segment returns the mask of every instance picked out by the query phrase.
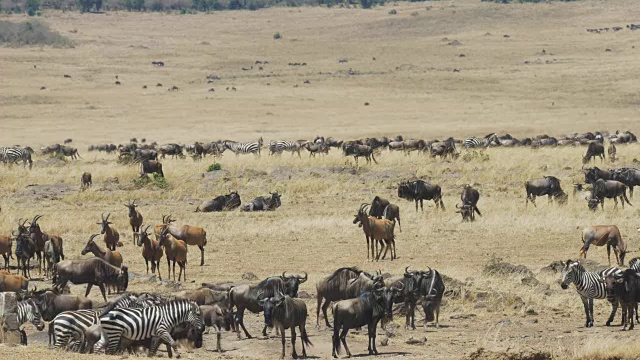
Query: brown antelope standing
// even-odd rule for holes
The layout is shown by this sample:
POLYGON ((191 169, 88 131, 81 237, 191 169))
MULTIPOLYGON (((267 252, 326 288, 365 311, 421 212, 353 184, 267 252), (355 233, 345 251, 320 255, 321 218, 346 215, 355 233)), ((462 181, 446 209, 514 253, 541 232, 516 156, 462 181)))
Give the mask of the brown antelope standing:
POLYGON ((188 250, 185 241, 172 239, 168 237, 168 230, 166 227, 161 230, 159 238, 159 245, 164 247, 168 265, 168 277, 171 278, 171 262, 173 262, 173 279, 175 282, 175 266, 177 261, 180 268, 178 281, 179 282, 184 271, 184 281, 186 281, 186 270, 187 256, 188 250))
POLYGON ((96 224, 101 225, 101 232, 104 236, 104 241, 108 249, 114 251, 119 241, 119 233, 111 225, 114 223, 109 222, 110 212, 105 218, 103 212, 101 215, 102 221, 96 224))
POLYGON ((129 203, 125 205, 129 210, 128 217, 129 215, 129 223, 132 229, 133 235, 133 239, 135 245, 138 235, 139 237, 140 228, 143 222, 143 217, 141 213, 136 209, 137 205, 135 203, 135 199, 132 203, 129 199, 129 203))
POLYGON ((154 275, 157 267, 158 271, 158 276, 160 280, 162 280, 161 275, 160 268, 159 270, 160 260, 163 255, 162 249, 160 245, 158 240, 153 240, 149 238, 149 233, 147 232, 150 227, 150 225, 143 230, 141 229, 138 235, 138 239, 137 246, 143 246, 142 255, 145 260, 148 275, 149 271, 149 262, 151 262, 151 270, 154 275))
POLYGON ((171 218, 171 214, 167 216, 163 217, 164 223, 160 228, 166 228, 169 234, 176 239, 184 241, 187 245, 198 246, 201 252, 201 266, 204 266, 204 247, 207 243, 206 232, 203 228, 194 226, 184 225, 177 227, 170 224, 176 220, 171 218))

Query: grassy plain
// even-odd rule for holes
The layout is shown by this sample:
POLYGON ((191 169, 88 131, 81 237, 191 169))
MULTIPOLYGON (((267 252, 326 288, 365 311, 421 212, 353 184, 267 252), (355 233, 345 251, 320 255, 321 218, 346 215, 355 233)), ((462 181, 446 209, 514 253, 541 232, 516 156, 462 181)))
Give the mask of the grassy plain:
MULTIPOLYGON (((608 201, 603 212, 590 213, 581 197, 571 195, 567 207, 556 207, 539 198, 538 208, 524 206, 524 181, 545 175, 557 175, 570 195, 572 183, 582 181, 580 158, 585 148, 529 149, 488 149, 488 160, 441 161, 422 156, 383 152, 377 165, 361 165, 358 170, 335 150, 325 158, 269 157, 265 149, 261 157, 224 155, 219 161, 227 174, 202 177, 211 160, 164 160, 169 189, 136 188, 137 168, 116 164, 114 157, 86 152, 87 144, 108 142, 121 143, 134 136, 161 143, 207 141, 223 138, 242 140, 311 138, 318 134, 346 139, 381 135, 426 138, 460 137, 506 131, 518 137, 600 130, 635 129, 639 97, 635 84, 639 69, 637 33, 627 30, 592 35, 584 29, 627 25, 640 15, 634 1, 502 5, 463 0, 420 3, 397 3, 370 10, 348 9, 287 8, 194 15, 113 13, 102 14, 46 13, 43 20, 74 42, 74 49, 8 48, 0 49, 0 144, 27 144, 37 148, 72 137, 84 159, 57 165, 38 155, 32 171, 17 167, 0 169, 0 229, 9 234, 18 218, 43 214, 42 229, 63 235, 68 258, 77 258, 88 237, 100 229, 96 224, 102 212, 109 212, 124 241, 123 254, 132 272, 144 275, 144 262, 132 241, 123 204, 137 198, 146 223, 158 223, 163 214, 172 214, 179 221, 207 229, 206 266, 198 267, 197 250, 191 249, 185 288, 193 288, 203 281, 241 281, 241 274, 250 270, 261 278, 286 271, 310 273, 310 280, 300 288, 314 296, 316 281, 339 266, 354 266, 398 274, 408 265, 418 268, 430 266, 463 283, 461 295, 447 299, 441 315, 442 329, 403 331, 403 318, 387 347, 378 347, 388 357, 458 359, 480 348, 509 353, 549 351, 558 358, 578 357, 589 359, 602 355, 640 356, 640 350, 630 346, 635 334, 602 327, 610 305, 596 301, 596 329, 583 329, 583 307, 573 289, 562 291, 557 282, 560 275, 539 272, 554 260, 576 258, 580 244, 580 230, 587 225, 617 223, 632 250, 639 249, 636 207, 615 210, 608 201), (398 261, 366 262, 364 234, 351 222, 359 203, 370 201, 377 194, 401 205, 402 231, 397 233, 398 261), (272 213, 193 213, 200 200, 238 189, 244 202, 274 190, 281 192, 283 207, 272 213), (447 211, 436 212, 432 203, 416 214, 413 204, 397 198, 397 182, 416 176, 442 185, 447 211), (461 187, 470 182, 482 192, 479 206, 484 216, 474 223, 462 223, 455 209, 461 187), (481 273, 492 257, 529 267, 541 284, 524 286, 519 275, 498 276, 481 273), (78 192, 82 172, 92 172, 95 186, 89 191, 78 192), (406 345, 408 338, 428 339, 424 345, 406 345), (150 64, 157 60, 166 62, 161 69, 150 64), (221 77, 207 84, 207 74, 221 77), (284 35, 280 41, 271 37, 276 31, 284 35)), ((240 341, 230 333, 223 338, 224 355, 212 353, 214 336, 206 336, 205 348, 184 355, 188 358, 273 358, 279 355, 279 339, 240 341)), ((28 348, 0 348, 7 357, 51 356, 41 333, 28 348)), ((330 355, 330 332, 312 330, 310 355, 326 358, 330 355)), ((131 290, 173 291, 176 287, 139 278, 132 280, 131 290)), ((637 146, 619 146, 620 165, 631 165, 639 155, 637 146)), ((366 334, 349 337, 354 354, 365 350, 366 334)), ((606 265, 605 250, 592 248, 588 258, 606 265)), ((258 333, 260 317, 248 316, 249 331, 258 333)), ((315 301, 309 300, 309 329, 315 324, 315 301)), ((11 22, 26 19, 11 15, 11 22)))

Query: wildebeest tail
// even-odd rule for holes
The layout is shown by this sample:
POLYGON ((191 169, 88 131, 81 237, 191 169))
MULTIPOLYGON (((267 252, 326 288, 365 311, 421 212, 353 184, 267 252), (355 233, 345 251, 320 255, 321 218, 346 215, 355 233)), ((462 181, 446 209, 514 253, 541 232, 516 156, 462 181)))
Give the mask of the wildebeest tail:
POLYGON ((306 329, 303 325, 301 332, 301 339, 304 344, 308 346, 313 346, 312 342, 310 340, 306 331, 306 329))
POLYGON ((633 206, 629 201, 626 194, 626 188, 625 191, 623 193, 623 198, 626 202, 628 205, 633 206))
POLYGON ((339 324, 339 320, 337 319, 333 310, 333 306, 332 305, 332 310, 334 317, 334 324, 332 340, 333 344, 333 348, 335 349, 336 354, 340 354, 341 350, 341 344, 339 335, 339 331, 340 327, 339 324))
POLYGON ((472 206, 474 207, 474 211, 480 216, 482 216, 482 215, 477 206, 476 205, 472 206))

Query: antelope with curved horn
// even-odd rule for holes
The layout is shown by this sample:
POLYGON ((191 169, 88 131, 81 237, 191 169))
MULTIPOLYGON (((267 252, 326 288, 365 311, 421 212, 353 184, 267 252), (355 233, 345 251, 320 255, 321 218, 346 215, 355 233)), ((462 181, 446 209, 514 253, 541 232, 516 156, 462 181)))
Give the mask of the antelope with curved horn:
POLYGON ((391 260, 395 259, 396 257, 394 230, 395 224, 394 222, 386 219, 378 219, 372 216, 368 216, 366 212, 366 208, 369 204, 363 203, 360 207, 353 221, 353 224, 358 224, 359 227, 362 227, 367 239, 368 255, 369 253, 369 245, 371 250, 372 259, 379 260, 383 250, 385 250, 383 257, 384 260, 388 251, 391 250, 391 260), (377 251, 378 247, 378 243, 380 243, 381 247, 379 252, 377 251), (374 250, 374 244, 375 246, 375 253, 374 250), (371 239, 371 245, 369 242, 371 239))
POLYGON ((161 281, 161 273, 159 269, 160 263, 163 253, 158 240, 154 240, 150 239, 148 231, 151 226, 152 225, 148 225, 144 230, 141 229, 138 235, 138 239, 137 246, 143 246, 142 255, 145 260, 148 275, 149 271, 149 260, 151 263, 151 270, 154 275, 157 267, 158 271, 158 276, 161 281))
POLYGON ((183 225, 179 228, 170 224, 177 220, 171 218, 170 214, 163 219, 164 225, 160 228, 166 228, 168 233, 176 239, 184 241, 187 245, 196 246, 200 249, 201 255, 201 262, 200 266, 204 266, 204 247, 207 243, 206 232, 203 228, 187 225, 183 225))
POLYGON ((103 212, 101 215, 102 221, 96 224, 101 225, 101 232, 104 236, 104 241, 108 249, 114 252, 119 241, 119 236, 120 236, 118 232, 115 228, 111 226, 114 223, 109 222, 110 212, 105 218, 103 212))
POLYGON ((137 242, 137 237, 139 236, 140 228, 143 222, 143 217, 141 213, 136 209, 137 205, 135 204, 136 200, 131 201, 130 199, 128 203, 124 205, 129 209, 128 215, 129 217, 129 223, 132 229, 133 235, 133 240, 135 245, 137 242))

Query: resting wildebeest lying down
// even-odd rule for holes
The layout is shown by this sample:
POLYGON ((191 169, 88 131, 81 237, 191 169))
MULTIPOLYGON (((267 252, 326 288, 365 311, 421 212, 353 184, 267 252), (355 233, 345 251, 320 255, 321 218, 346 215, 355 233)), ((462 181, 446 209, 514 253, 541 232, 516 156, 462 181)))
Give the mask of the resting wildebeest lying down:
POLYGON ((530 200, 535 207, 536 205, 535 200, 536 196, 542 196, 547 195, 550 203, 553 199, 557 199, 560 204, 564 204, 568 197, 561 188, 560 180, 552 176, 545 176, 542 178, 532 180, 525 182, 525 188, 527 193, 526 206, 530 200))
POLYGON ((280 196, 277 191, 273 193, 270 192, 271 196, 267 196, 259 197, 241 207, 241 211, 268 211, 266 210, 272 211, 281 206, 281 194, 280 196))
POLYGON ((618 201, 616 197, 620 197, 623 209, 625 201, 631 206, 632 206, 626 195, 626 185, 618 181, 598 179, 593 185, 592 195, 591 198, 587 198, 589 208, 594 211, 596 210, 599 202, 603 211, 604 207, 604 198, 613 198, 615 203, 614 208, 617 208, 618 201))
POLYGON ((195 209, 196 212, 213 212, 218 211, 233 210, 241 205, 241 201, 240 196, 237 191, 233 191, 228 194, 215 197, 214 199, 205 201, 195 209))

